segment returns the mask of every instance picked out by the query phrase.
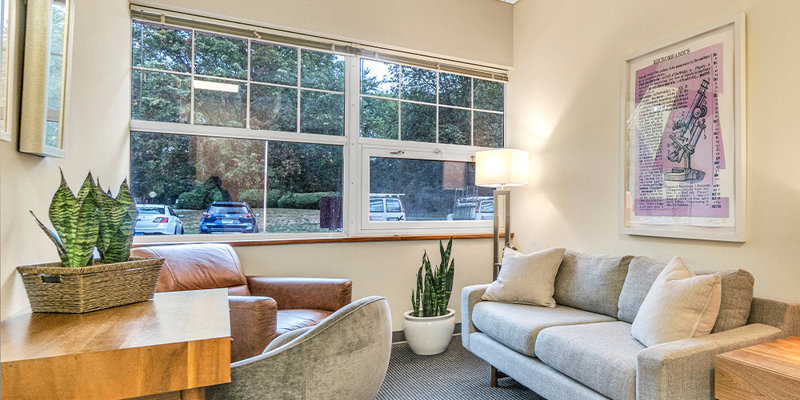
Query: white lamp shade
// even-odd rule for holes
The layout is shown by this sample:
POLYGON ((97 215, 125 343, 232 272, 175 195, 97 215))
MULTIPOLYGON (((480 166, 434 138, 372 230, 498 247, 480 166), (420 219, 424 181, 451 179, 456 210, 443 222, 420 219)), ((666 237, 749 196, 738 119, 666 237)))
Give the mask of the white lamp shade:
POLYGON ((528 184, 528 152, 516 149, 500 149, 496 150, 480 151, 475 154, 476 169, 475 181, 476 185, 493 187, 514 186, 522 186, 528 184))

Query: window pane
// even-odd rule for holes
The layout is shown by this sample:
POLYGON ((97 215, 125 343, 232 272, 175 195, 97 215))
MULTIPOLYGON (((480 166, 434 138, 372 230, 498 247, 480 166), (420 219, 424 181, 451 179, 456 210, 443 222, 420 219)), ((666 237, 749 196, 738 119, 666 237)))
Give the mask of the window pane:
POLYGON ((475 127, 474 131, 475 135, 475 145, 478 146, 499 148, 503 148, 503 115, 501 114, 478 112, 474 112, 474 119, 475 127))
POLYGON ((495 82, 477 79, 474 79, 474 108, 503 112, 504 101, 503 84, 499 82, 495 82))
POLYGON ((438 221, 458 219, 492 219, 492 214, 475 211, 481 205, 478 199, 482 200, 491 199, 493 189, 474 186, 474 163, 376 157, 370 157, 370 221, 438 221), (468 208, 467 204, 474 210, 466 216, 455 216, 454 211, 468 208), (373 208, 373 201, 379 199, 386 202, 385 211, 377 207, 373 208))
POLYGON ((439 107, 439 142, 442 143, 464 145, 471 145, 471 112, 468 110, 457 109, 444 107, 439 107))
POLYGON ((436 107, 432 106, 403 102, 401 105, 401 138, 405 141, 413 141, 434 143, 436 140, 436 107))
POLYGON ((383 200, 379 199, 375 199, 377 200, 370 200, 370 213, 380 212, 384 212, 383 200))
POLYGON ((199 74, 229 78, 243 79, 247 79, 247 40, 211 34, 195 32, 195 73, 199 74))
POLYGON ((194 119, 194 124, 236 127, 245 127, 247 87, 245 83, 240 83, 233 81, 218 80, 201 78, 194 81, 195 108, 194 119))
POLYGON ((132 70, 132 84, 131 101, 132 119, 162 122, 188 123, 190 115, 190 98, 191 84, 189 76, 166 73, 132 70))
POLYGON ((442 73, 440 75, 439 100, 440 104, 464 107, 470 107, 471 87, 471 78, 464 76, 452 74, 442 73))
POLYGON ((300 131, 304 133, 311 133, 342 136, 344 135, 344 95, 320 92, 301 90, 301 124, 300 131))
MULTIPOLYGON (((173 205, 186 234, 207 233, 248 233, 255 231, 282 232, 313 232, 341 230, 341 207, 333 207, 322 198, 341 200, 343 147, 339 146, 206 137, 184 135, 131 132, 131 190, 138 204, 173 205), (335 222, 332 227, 322 227, 320 222, 335 222), (268 181, 264 180, 265 167, 269 173, 268 181), (320 203, 328 203, 327 207, 320 207, 320 203), (321 214, 328 220, 322 221, 321 214)), ((151 218, 134 227, 137 234, 175 234, 175 226, 153 226, 151 218)))
POLYGON ((297 90, 295 89, 254 84, 250 84, 250 104, 251 108, 250 115, 250 129, 269 130, 295 132, 297 129, 297 90))
POLYGON ((361 97, 361 116, 360 120, 361 128, 361 136, 371 138, 398 139, 398 101, 361 97))
POLYGON ((402 67, 402 99, 433 103, 436 103, 436 86, 437 75, 436 71, 424 69, 408 67, 402 67))
POLYGON ((206 233, 251 233, 264 230, 254 214, 262 212, 254 204, 248 204, 243 193, 260 189, 263 193, 264 181, 264 142, 256 140, 232 139, 179 135, 131 132, 131 190, 138 204, 174 205, 181 217, 170 217, 167 223, 153 224, 149 218, 137 222, 134 229, 137 234, 173 234, 181 232, 175 226, 179 220, 185 234, 206 233), (250 215, 231 215, 234 213, 223 213, 221 207, 234 207, 250 209, 250 215))
POLYGON ((301 50, 302 64, 301 79, 302 87, 309 88, 336 91, 340 92, 344 91, 344 56, 321 52, 301 50))
POLYGON ((398 96, 399 78, 399 66, 395 64, 385 63, 366 59, 362 59, 361 68, 361 94, 375 95, 395 98, 398 96))
POLYGON ((297 48, 281 46, 251 41, 251 80, 261 82, 297 86, 297 48))
POLYGON ((343 176, 343 146, 269 141, 268 145, 269 191, 267 218, 267 232, 300 232, 341 231, 342 208, 331 205, 323 200, 324 197, 341 200, 343 176))
POLYGON ((191 72, 191 31, 152 24, 133 21, 132 44, 133 58, 133 66, 180 72, 191 72))

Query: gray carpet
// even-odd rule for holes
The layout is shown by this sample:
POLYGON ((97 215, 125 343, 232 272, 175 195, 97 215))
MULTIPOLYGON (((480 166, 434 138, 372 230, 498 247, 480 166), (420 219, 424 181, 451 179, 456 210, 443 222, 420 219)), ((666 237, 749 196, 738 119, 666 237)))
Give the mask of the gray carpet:
POLYGON ((512 400, 522 399, 531 400, 541 400, 543 399, 511 378, 501 378, 496 389, 489 386, 490 369, 489 364, 463 348, 460 336, 455 336, 445 353, 432 356, 419 356, 414 354, 406 343, 393 344, 387 375, 376 399, 381 400, 411 399, 418 400, 452 400, 489 399, 512 400))

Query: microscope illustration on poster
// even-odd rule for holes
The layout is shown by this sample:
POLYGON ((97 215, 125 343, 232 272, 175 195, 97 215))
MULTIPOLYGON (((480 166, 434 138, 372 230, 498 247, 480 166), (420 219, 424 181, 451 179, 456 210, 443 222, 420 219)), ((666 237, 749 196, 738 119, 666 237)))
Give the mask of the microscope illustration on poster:
POLYGON ((634 212, 637 216, 727 218, 729 214, 728 198, 720 195, 719 173, 725 169, 725 157, 718 108, 718 96, 722 91, 722 43, 698 49, 687 48, 653 60, 653 64, 635 71, 635 113, 632 121, 635 171, 634 212))

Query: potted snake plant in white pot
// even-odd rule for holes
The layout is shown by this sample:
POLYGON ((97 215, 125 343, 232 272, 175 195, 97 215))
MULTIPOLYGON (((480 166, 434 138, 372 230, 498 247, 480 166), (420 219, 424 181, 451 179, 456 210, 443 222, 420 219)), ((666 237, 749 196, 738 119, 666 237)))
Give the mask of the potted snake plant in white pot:
POLYGON ((83 313, 147 300, 153 298, 163 259, 131 258, 130 254, 137 211, 135 202, 129 191, 126 181, 122 182, 116 197, 112 197, 110 190, 104 191, 89 173, 76 195, 69 188, 62 173, 60 186, 54 195, 49 208, 49 219, 54 229, 50 229, 34 215, 37 223, 56 247, 61 262, 17 267, 23 280, 33 312, 83 313), (93 257, 96 248, 99 259, 93 257))
POLYGON ((412 310, 404 312, 404 335, 411 349, 415 354, 424 355, 432 355, 442 353, 451 341, 455 325, 455 311, 447 307, 452 293, 454 273, 454 262, 451 258, 452 239, 451 237, 446 248, 440 243, 441 264, 436 268, 432 268, 426 251, 423 255, 422 264, 417 273, 416 289, 412 291, 412 310))

